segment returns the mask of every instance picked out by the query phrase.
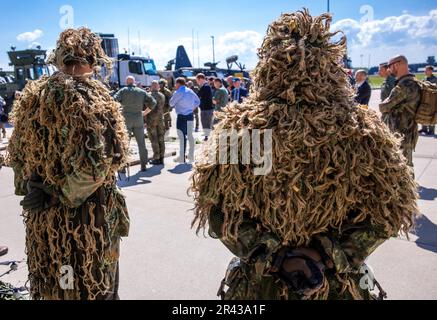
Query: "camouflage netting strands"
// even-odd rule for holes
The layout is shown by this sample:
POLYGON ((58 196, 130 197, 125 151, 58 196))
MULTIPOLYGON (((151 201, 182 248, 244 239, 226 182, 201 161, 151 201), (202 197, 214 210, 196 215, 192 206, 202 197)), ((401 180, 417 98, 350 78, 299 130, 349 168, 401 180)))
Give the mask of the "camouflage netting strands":
MULTIPOLYGON (((313 18, 306 10, 290 14, 284 14, 269 26, 263 45, 259 50, 260 61, 255 70, 250 97, 241 105, 231 104, 219 117, 221 121, 213 133, 211 141, 218 141, 221 130, 273 129, 273 169, 267 176, 254 176, 254 169, 258 165, 219 165, 207 163, 208 153, 203 153, 195 167, 192 179, 192 189, 195 199, 195 217, 193 224, 199 232, 208 225, 210 214, 214 207, 218 207, 223 215, 223 240, 236 242, 239 227, 243 220, 244 213, 260 223, 265 229, 272 232, 286 245, 293 247, 308 246, 313 236, 326 232, 329 228, 341 231, 343 223, 351 212, 358 212, 353 221, 358 224, 368 219, 376 226, 383 226, 388 234, 395 235, 400 231, 407 233, 413 225, 414 213, 418 212, 416 204, 417 194, 412 172, 399 150, 400 138, 392 134, 373 111, 364 110, 354 105, 351 88, 346 73, 341 64, 345 51, 346 41, 344 37, 337 42, 331 42, 334 34, 330 32, 331 15, 326 14, 313 18)), ((242 141, 238 144, 240 158, 242 153, 242 141)))
POLYGON ((63 70, 67 64, 71 63, 90 64, 92 68, 96 71, 104 65, 107 70, 107 72, 110 76, 112 68, 112 63, 110 59, 104 51, 101 45, 101 38, 89 29, 85 28, 76 29, 68 29, 62 33, 57 43, 57 46, 54 52, 49 56, 48 63, 55 65, 58 69, 63 70))
MULTIPOLYGON (((75 77, 59 72, 50 77, 44 77, 37 81, 29 82, 19 103, 15 105, 13 119, 15 128, 9 144, 9 163, 14 169, 16 177, 16 192, 26 195, 24 183, 33 173, 37 173, 45 183, 53 187, 55 192, 60 195, 60 204, 38 212, 24 212, 26 231, 26 245, 32 299, 96 299, 106 294, 113 286, 118 258, 118 243, 120 236, 127 236, 128 220, 124 199, 116 188, 115 179, 116 172, 126 162, 127 144, 127 135, 119 104, 114 101, 102 83, 89 77, 75 77), (81 193, 81 185, 71 185, 72 179, 66 181, 68 177, 78 177, 84 172, 90 175, 90 185, 99 179, 104 181, 92 197, 71 204, 69 197, 65 200, 65 190, 81 193), (72 266, 74 273, 74 289, 68 291, 61 288, 62 266, 72 266)), ((57 53, 66 52, 74 44, 65 39, 66 35, 79 33, 67 30, 60 38, 67 43, 58 43, 57 53)), ((79 45, 75 50, 87 50, 91 53, 96 54, 91 47, 79 45)), ((70 57, 80 57, 86 51, 73 51, 70 57)), ((61 59, 56 56, 56 60, 59 64, 61 59)))

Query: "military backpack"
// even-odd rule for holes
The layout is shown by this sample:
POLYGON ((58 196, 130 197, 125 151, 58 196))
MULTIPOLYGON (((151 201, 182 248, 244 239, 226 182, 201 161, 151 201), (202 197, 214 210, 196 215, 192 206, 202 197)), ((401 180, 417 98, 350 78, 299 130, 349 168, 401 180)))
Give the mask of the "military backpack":
POLYGON ((422 81, 416 80, 421 90, 421 99, 418 107, 416 113, 416 123, 424 125, 433 125, 437 124, 437 84, 432 83, 428 81, 422 81))

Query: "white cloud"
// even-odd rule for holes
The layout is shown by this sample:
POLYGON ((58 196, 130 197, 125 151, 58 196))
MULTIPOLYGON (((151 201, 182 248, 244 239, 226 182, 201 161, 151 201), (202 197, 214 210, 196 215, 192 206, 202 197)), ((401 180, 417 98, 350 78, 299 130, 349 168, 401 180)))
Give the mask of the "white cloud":
MULTIPOLYGON (((164 68, 168 61, 174 59, 176 55, 176 50, 179 45, 184 45, 191 61, 194 66, 198 66, 198 58, 200 55, 200 67, 206 62, 211 62, 213 58, 212 55, 212 41, 210 37, 206 38, 202 37, 199 42, 199 51, 197 48, 197 39, 195 39, 195 49, 193 58, 193 43, 191 37, 183 37, 178 39, 170 41, 157 40, 153 39, 145 40, 141 40, 141 51, 142 55, 148 55, 154 59, 158 69, 164 68)), ((261 45, 263 36, 259 33, 254 31, 249 30, 247 31, 237 31, 224 34, 215 38, 215 46, 216 62, 220 61, 222 66, 226 65, 226 58, 232 55, 238 55, 241 63, 245 64, 248 69, 253 68, 258 61, 257 52, 257 48, 261 45)), ((127 46, 126 39, 119 38, 120 50, 122 53, 127 46)), ((138 41, 134 42, 131 41, 130 49, 138 55, 138 41)))
MULTIPOLYGON (((380 62, 384 61, 393 54, 409 54, 410 62, 425 62, 427 55, 435 55, 437 47, 437 10, 433 10, 424 16, 416 16, 406 13, 399 16, 392 16, 379 20, 372 20, 361 23, 352 19, 344 19, 337 22, 332 26, 333 30, 343 30, 347 37, 350 54, 355 61, 354 66, 361 64, 360 57, 362 54, 366 56, 372 54, 371 64, 375 65, 380 62)), ((367 66, 368 62, 367 57, 363 66, 367 66)))
POLYGON ((36 29, 35 31, 22 33, 17 36, 17 40, 21 42, 32 42, 42 37, 43 35, 43 31, 39 29, 36 29))

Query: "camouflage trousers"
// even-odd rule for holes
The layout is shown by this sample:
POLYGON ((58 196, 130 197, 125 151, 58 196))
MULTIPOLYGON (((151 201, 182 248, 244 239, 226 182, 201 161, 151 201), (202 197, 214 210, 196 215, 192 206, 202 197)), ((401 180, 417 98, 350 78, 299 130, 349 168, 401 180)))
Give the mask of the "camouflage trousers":
POLYGON ((404 156, 406 157, 408 166, 413 167, 414 167, 413 159, 413 155, 414 149, 412 146, 408 145, 404 146, 401 146, 402 151, 404 156))
POLYGON ((165 156, 165 128, 163 123, 159 123, 161 124, 149 125, 147 126, 148 136, 151 142, 154 155, 153 154, 153 159, 155 160, 159 160, 164 158, 165 156))
MULTIPOLYGON (((289 290, 286 284, 281 280, 272 275, 264 275, 257 274, 256 269, 254 265, 243 264, 239 267, 234 269, 228 273, 219 291, 223 300, 302 300, 303 296, 289 290), (228 287, 228 291, 222 291, 224 284, 228 287)), ((357 288, 353 294, 348 290, 344 290, 343 284, 334 273, 327 272, 325 275, 329 286, 329 292, 327 300, 352 300, 356 299, 365 300, 372 300, 376 299, 369 291, 361 289, 359 284, 363 276, 362 274, 348 274, 346 277, 347 281, 354 282, 357 288)))
POLYGON ((164 131, 167 132, 172 127, 172 123, 171 112, 169 111, 165 113, 164 118, 164 131))

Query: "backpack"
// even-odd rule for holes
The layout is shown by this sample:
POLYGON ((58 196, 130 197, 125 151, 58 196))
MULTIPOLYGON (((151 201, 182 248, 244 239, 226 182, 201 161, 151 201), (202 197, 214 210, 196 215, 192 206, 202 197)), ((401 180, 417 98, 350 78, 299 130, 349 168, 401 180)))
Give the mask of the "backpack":
POLYGON ((418 107, 416 113, 416 123, 424 125, 433 125, 437 124, 437 84, 432 83, 427 81, 420 81, 416 80, 421 90, 421 99, 418 107))

